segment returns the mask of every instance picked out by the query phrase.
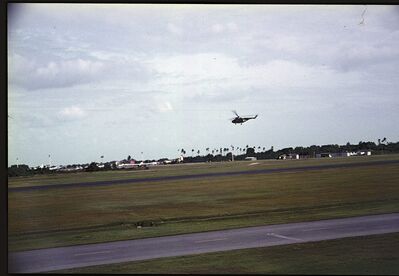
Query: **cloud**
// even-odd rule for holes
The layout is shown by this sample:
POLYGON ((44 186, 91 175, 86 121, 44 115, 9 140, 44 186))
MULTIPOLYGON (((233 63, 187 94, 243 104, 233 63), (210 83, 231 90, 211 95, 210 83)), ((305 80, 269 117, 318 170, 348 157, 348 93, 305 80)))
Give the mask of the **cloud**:
POLYGON ((156 71, 160 74, 166 77, 171 78, 184 80, 190 82, 207 79, 215 79, 226 76, 231 76, 237 68, 236 60, 235 59, 219 53, 200 53, 198 54, 191 54, 159 56, 149 60, 148 64, 156 71))
POLYGON ((220 24, 221 23, 214 24, 211 26, 211 30, 212 32, 218 34, 227 31, 233 32, 238 30, 238 25, 233 22, 228 22, 230 23, 220 24))
POLYGON ((158 111, 162 113, 172 111, 173 109, 173 108, 170 102, 168 101, 164 102, 162 102, 157 104, 157 107, 158 111))
POLYGON ((10 57, 9 68, 9 79, 10 83, 17 85, 29 90, 34 90, 38 89, 51 88, 69 87, 90 82, 97 79, 104 71, 105 67, 104 63, 99 61, 94 61, 87 59, 78 59, 55 61, 50 61, 46 64, 39 64, 20 55, 15 54, 10 57))
POLYGON ((19 122, 21 122, 21 127, 24 129, 47 129, 58 126, 55 117, 50 115, 51 114, 46 114, 42 112, 34 112, 30 111, 30 113, 23 113, 19 115, 20 119, 19 122))
POLYGON ((223 32, 225 28, 222 24, 213 24, 211 28, 212 32, 217 33, 223 32))
POLYGON ((163 57, 157 57, 150 62, 154 70, 160 74, 159 85, 166 85, 180 87, 184 85, 186 90, 189 90, 192 95, 199 93, 206 93, 210 95, 216 91, 226 93, 233 90, 246 90, 250 87, 270 88, 274 89, 282 87, 293 88, 319 88, 333 85, 337 87, 343 84, 348 86, 359 82, 359 76, 356 72, 344 73, 340 72, 325 66, 305 64, 292 60, 277 59, 258 64, 248 64, 246 65, 240 64, 238 58, 219 53, 201 53, 203 54, 183 55, 178 55, 163 57))
POLYGON ((115 80, 122 81, 122 82, 127 80, 131 84, 132 81, 139 82, 145 82, 151 79, 153 72, 148 67, 145 62, 145 58, 142 53, 132 52, 128 50, 124 51, 102 51, 98 50, 88 52, 89 55, 104 63, 104 69, 102 72, 102 77, 106 76, 111 82, 115 82, 115 80))
POLYGON ((396 34, 396 40, 393 35, 392 39, 386 37, 384 42, 376 41, 368 42, 368 43, 360 41, 361 42, 348 42, 340 44, 336 49, 336 52, 332 55, 336 57, 334 64, 338 68, 345 71, 352 70, 357 70, 376 65, 384 63, 390 63, 395 62, 397 66, 397 60, 399 56, 399 49, 397 48, 399 45, 398 41, 399 35, 399 31, 396 34))
POLYGON ((237 24, 233 23, 234 22, 229 22, 228 24, 227 22, 227 26, 226 24, 228 30, 233 31, 237 31, 238 29, 238 28, 237 24))
POLYGON ((168 31, 172 33, 173 34, 177 35, 181 35, 183 34, 183 30, 175 25, 176 24, 170 23, 168 23, 167 26, 168 31))
POLYGON ((286 53, 298 53, 301 51, 306 51, 310 43, 308 43, 299 37, 295 35, 291 35, 283 34, 285 35, 278 34, 274 34, 263 38, 258 38, 259 44, 262 48, 265 48, 269 50, 278 51, 286 53))
POLYGON ((58 114, 59 114, 60 118, 71 119, 77 119, 85 117, 87 115, 85 111, 79 107, 77 106, 69 106, 71 107, 66 107, 61 110, 58 114))

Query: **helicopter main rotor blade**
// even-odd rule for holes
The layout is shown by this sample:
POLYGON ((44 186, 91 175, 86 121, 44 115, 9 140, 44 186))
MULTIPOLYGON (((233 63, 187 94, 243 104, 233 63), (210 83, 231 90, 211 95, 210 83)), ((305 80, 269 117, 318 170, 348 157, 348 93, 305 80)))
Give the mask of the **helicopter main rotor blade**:
POLYGON ((235 110, 232 111, 238 118, 239 116, 235 110))

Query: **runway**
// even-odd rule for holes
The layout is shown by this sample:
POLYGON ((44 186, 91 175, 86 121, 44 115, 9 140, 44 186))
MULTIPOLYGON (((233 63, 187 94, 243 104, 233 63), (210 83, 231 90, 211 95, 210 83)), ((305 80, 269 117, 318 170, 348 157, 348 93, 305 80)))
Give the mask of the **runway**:
POLYGON ((131 185, 135 183, 162 181, 168 181, 188 179, 194 179, 212 177, 216 177, 240 175, 246 175, 265 174, 287 172, 309 171, 340 168, 348 168, 369 166, 393 164, 399 164, 399 160, 383 160, 381 161, 376 161, 352 163, 319 165, 313 166, 303 166, 283 168, 276 168, 252 170, 240 171, 227 172, 207 173, 186 175, 182 175, 158 177, 138 178, 89 182, 70 183, 58 184, 52 184, 22 187, 9 187, 7 192, 27 192, 40 190, 59 189, 72 188, 115 185, 131 185))
POLYGON ((253 227, 216 231, 170 236, 84 245, 53 248, 9 253, 9 273, 33 273, 105 264, 152 259, 156 258, 178 256, 239 249, 274 246, 286 244, 301 243, 358 236, 399 232, 399 212, 390 214, 375 215, 338 219, 253 227))

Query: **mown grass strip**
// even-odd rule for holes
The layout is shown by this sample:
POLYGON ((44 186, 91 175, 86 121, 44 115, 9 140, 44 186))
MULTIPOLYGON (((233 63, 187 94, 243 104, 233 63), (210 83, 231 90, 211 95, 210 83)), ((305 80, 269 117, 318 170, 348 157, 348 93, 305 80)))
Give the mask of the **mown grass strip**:
POLYGON ((388 234, 346 238, 334 240, 252 249, 236 250, 225 252, 211 253, 179 257, 157 259, 153 260, 104 265, 56 271, 58 273, 157 273, 173 274, 177 273, 194 274, 241 274, 256 273, 286 275, 290 274, 333 275, 399 275, 399 233, 388 234))

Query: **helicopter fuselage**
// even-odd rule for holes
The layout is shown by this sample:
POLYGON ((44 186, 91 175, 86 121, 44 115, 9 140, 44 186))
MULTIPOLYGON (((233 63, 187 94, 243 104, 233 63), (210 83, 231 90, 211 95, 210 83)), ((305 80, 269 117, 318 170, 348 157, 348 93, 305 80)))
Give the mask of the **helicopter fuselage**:
POLYGON ((251 119, 255 119, 257 118, 257 114, 256 116, 250 117, 240 117, 238 116, 232 120, 232 123, 237 124, 241 124, 251 119))

